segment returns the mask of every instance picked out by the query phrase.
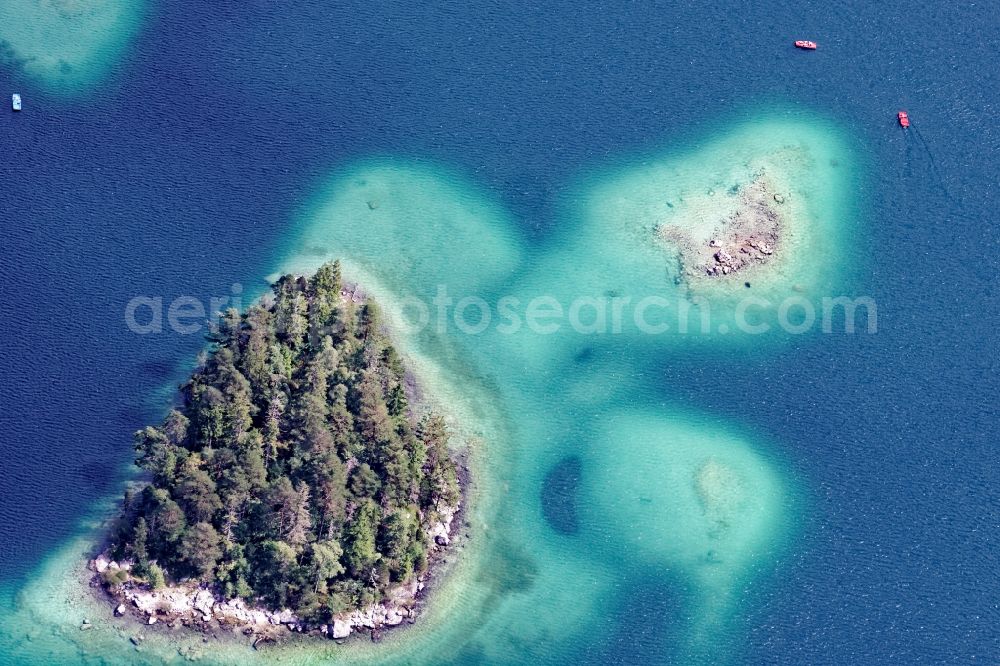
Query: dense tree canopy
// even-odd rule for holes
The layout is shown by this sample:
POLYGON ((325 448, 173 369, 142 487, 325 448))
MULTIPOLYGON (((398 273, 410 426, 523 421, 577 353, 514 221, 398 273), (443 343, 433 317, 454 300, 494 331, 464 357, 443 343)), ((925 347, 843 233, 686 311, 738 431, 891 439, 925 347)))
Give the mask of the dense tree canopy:
POLYGON ((273 286, 273 293, 245 313, 225 312, 206 361, 182 388, 183 408, 171 411, 160 427, 148 427, 135 434, 137 462, 150 478, 141 490, 127 493, 115 549, 135 562, 133 573, 156 587, 166 580, 196 579, 219 584, 224 593, 275 608, 289 606, 308 619, 325 622, 331 614, 377 600, 390 587, 426 570, 429 526, 460 500, 455 467, 449 455, 443 420, 429 414, 417 422, 408 410, 401 359, 381 331, 376 306, 341 299, 340 265, 331 262, 309 279, 284 276, 273 286))

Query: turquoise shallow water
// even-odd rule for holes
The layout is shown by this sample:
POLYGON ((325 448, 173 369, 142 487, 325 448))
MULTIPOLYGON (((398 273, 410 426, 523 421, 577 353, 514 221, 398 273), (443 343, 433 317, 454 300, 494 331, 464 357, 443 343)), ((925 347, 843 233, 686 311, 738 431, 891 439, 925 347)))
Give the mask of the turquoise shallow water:
MULTIPOLYGON (((290 259, 291 264, 316 262, 332 256, 346 256, 345 271, 373 289, 377 298, 392 305, 413 298, 426 306, 430 316, 421 319, 415 306, 401 309, 398 329, 428 322, 413 342, 429 356, 466 366, 484 394, 502 408, 501 438, 482 442, 486 464, 475 466, 485 499, 478 513, 486 539, 469 547, 467 566, 485 569, 477 579, 446 582, 439 595, 464 594, 493 582, 486 572, 514 567, 521 571, 503 584, 510 592, 473 611, 465 602, 447 623, 466 625, 454 617, 470 618, 490 662, 519 661, 503 645, 524 645, 548 659, 571 652, 601 609, 616 599, 612 584, 619 577, 641 587, 664 576, 689 590, 680 630, 687 638, 673 647, 678 658, 718 661, 731 630, 740 585, 773 567, 797 519, 793 489, 797 483, 775 459, 766 442, 738 434, 720 418, 663 406, 641 375, 652 340, 639 340, 634 330, 593 336, 566 328, 549 334, 514 325, 489 304, 513 297, 525 302, 537 295, 567 304, 573 297, 595 294, 580 276, 601 277, 601 256, 610 274, 632 271, 665 287, 666 256, 656 269, 646 262, 641 241, 630 247, 599 242, 554 244, 556 249, 527 251, 512 239, 506 219, 474 187, 422 165, 401 162, 393 167, 364 165, 336 178, 352 188, 337 187, 307 217, 313 220, 300 241, 310 256, 290 259), (548 474, 568 456, 580 460, 579 479, 558 498, 580 525, 569 533, 553 528, 540 504, 548 474), (591 363, 578 351, 593 344, 620 349, 617 363, 591 363), (490 315, 473 306, 463 328, 454 316, 465 296, 483 299, 490 315), (444 288, 454 305, 444 310, 430 295, 440 297, 444 288), (371 256, 399 258, 389 263, 370 260, 371 256)), ((564 223, 585 239, 596 235, 586 228, 604 211, 593 206, 584 217, 564 223)), ((758 134, 797 142, 795 130, 760 120, 758 134)), ((690 164, 687 172, 714 174, 717 160, 690 164)), ((618 292, 641 297, 643 286, 617 282, 618 292)), ((816 195, 847 197, 843 190, 828 194, 812 179, 816 195)), ((751 158, 758 145, 731 149, 751 158)), ((829 213, 828 226, 852 222, 829 213)), ((739 145, 752 126, 730 140, 739 145)), ((802 176, 813 177, 806 163, 802 176)))
MULTIPOLYGON (((659 265, 645 257, 652 241, 628 234, 635 246, 579 243, 531 252, 523 245, 503 208, 474 184, 451 172, 422 163, 383 159, 337 171, 302 214, 302 224, 278 270, 306 273, 330 258, 341 258, 347 280, 356 280, 383 306, 398 343, 414 369, 423 398, 449 417, 459 445, 470 452, 474 479, 466 521, 469 540, 438 582, 421 625, 376 647, 355 642, 338 653, 317 653, 315 645, 270 649, 259 655, 262 659, 428 662, 474 659, 491 662, 562 661, 579 650, 594 620, 622 623, 621 614, 607 610, 619 601, 620 586, 673 585, 684 591, 679 614, 668 623, 677 637, 666 652, 686 661, 720 662, 737 643, 742 587, 773 570, 797 522, 792 479, 771 455, 768 445, 715 417, 656 401, 658 389, 642 380, 643 350, 658 342, 638 339, 636 330, 602 332, 600 346, 619 348, 618 362, 592 363, 576 351, 595 337, 568 327, 548 333, 533 328, 525 311, 525 329, 514 331, 514 318, 494 324, 491 305, 513 294, 528 302, 536 295, 558 302, 592 293, 579 277, 581 265, 596 270, 600 256, 610 277, 617 266, 667 288, 663 276, 669 260, 661 251, 659 265), (552 470, 571 457, 579 466, 567 485, 541 505, 552 470), (552 510, 572 513, 572 529, 561 529, 547 517, 552 510)), ((27 591, 23 605, 58 626, 65 591, 27 591)), ((74 640, 82 645, 124 639, 106 616, 101 627, 74 640)), ((583 239, 594 237, 586 225, 607 224, 597 205, 576 223, 583 239)), ((233 645, 213 655, 223 661, 249 659, 246 646, 233 645)), ((177 648, 153 637, 143 647, 154 658, 177 648)), ((793 130, 760 122, 760 132, 798 141, 793 130)), ((714 174, 719 160, 708 159, 709 168, 694 162, 687 171, 714 174)), ((639 297, 645 287, 617 282, 619 292, 639 297)), ((745 128, 732 139, 738 145, 750 130, 745 128)), ((636 196, 628 190, 618 196, 627 201, 636 196)), ((741 149, 749 159, 755 146, 741 149)))
MULTIPOLYGON (((550 296, 679 295, 662 248, 649 244, 649 226, 668 214, 685 215, 746 177, 748 148, 809 145, 792 166, 810 228, 803 231, 820 270, 795 270, 792 294, 871 294, 879 302, 879 334, 745 336, 721 332, 728 310, 714 310, 707 336, 517 332, 397 331, 427 395, 447 410, 477 466, 469 540, 418 626, 378 644, 302 645, 274 651, 213 647, 214 661, 443 663, 849 663, 998 661, 996 601, 982 582, 995 578, 996 466, 992 432, 996 420, 995 337, 995 185, 988 169, 1000 145, 988 122, 997 91, 983 81, 995 67, 995 18, 986 6, 943 8, 902 3, 604 6, 598 11, 570 3, 414 7, 406 2, 223 6, 176 0, 106 31, 54 22, 44 40, 28 21, 0 21, 0 91, 21 91, 26 112, 1 116, 0 201, 9 222, 2 243, 0 439, 8 482, 0 498, 0 562, 0 663, 163 663, 200 640, 150 637, 141 654, 127 640, 134 628, 114 621, 67 577, 93 540, 85 514, 100 513, 128 473, 130 431, 156 419, 204 342, 199 335, 134 335, 121 314, 134 295, 210 299, 241 283, 246 299, 263 289, 262 275, 339 255, 383 303, 414 306, 444 285, 455 299, 550 296), (823 37, 817 53, 797 53, 788 42, 806 31, 823 37), (894 125, 898 107, 911 110, 913 132, 894 125), (80 631, 83 616, 99 627, 80 631)), ((118 7, 117 2, 7 2, 0 14, 58 7, 118 7)))
POLYGON ((8 0, 0 8, 0 61, 15 69, 20 69, 49 93, 72 96, 83 94, 118 70, 120 59, 149 13, 144 1, 100 0, 8 0))

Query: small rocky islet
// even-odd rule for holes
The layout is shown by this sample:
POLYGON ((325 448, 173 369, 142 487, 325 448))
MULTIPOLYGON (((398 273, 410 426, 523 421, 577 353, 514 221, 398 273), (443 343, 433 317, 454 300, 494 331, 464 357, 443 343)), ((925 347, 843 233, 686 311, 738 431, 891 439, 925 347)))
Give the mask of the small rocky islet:
POLYGON ((714 226, 697 229, 674 224, 663 224, 657 227, 658 236, 676 251, 684 280, 690 284, 709 279, 736 279, 752 267, 766 265, 778 256, 785 230, 783 216, 777 207, 785 203, 785 196, 775 191, 763 173, 759 173, 748 183, 736 189, 733 195, 737 201, 735 209, 729 214, 721 217, 714 226))

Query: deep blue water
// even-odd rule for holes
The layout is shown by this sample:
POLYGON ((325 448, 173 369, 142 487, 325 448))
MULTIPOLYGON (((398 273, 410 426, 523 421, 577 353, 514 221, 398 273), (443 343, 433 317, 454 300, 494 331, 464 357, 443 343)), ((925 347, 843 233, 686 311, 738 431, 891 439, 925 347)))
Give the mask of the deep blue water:
MULTIPOLYGON (((786 3, 622 3, 616 7, 565 2, 414 9, 411 3, 301 3, 295 10, 260 1, 210 6, 187 0, 160 4, 110 83, 95 97, 73 102, 47 97, 16 73, 0 71, 0 91, 21 90, 27 112, 0 115, 0 212, 0 452, 0 582, 19 581, 72 531, 92 503, 115 487, 131 454, 130 433, 160 413, 163 384, 179 377, 204 343, 198 335, 135 335, 124 326, 124 306, 133 296, 226 296, 235 281, 251 292, 274 266, 298 211, 333 165, 371 154, 423 156, 462 170, 494 191, 536 241, 558 224, 559 196, 581 173, 624 155, 679 141, 722 119, 741 120, 759 108, 790 105, 815 109, 835 120, 865 147, 871 173, 863 192, 864 274, 859 287, 879 301, 877 336, 826 336, 760 359, 672 359, 661 367, 665 395, 684 387, 685 400, 770 432, 812 491, 811 519, 782 578, 756 590, 746 660, 857 663, 1000 662, 1000 614, 995 587, 1000 568, 1000 468, 995 449, 998 400, 998 254, 997 129, 1000 11, 986 3, 957 6, 910 2, 786 3), (807 55, 788 47, 796 37, 815 38, 822 48, 807 55), (897 108, 909 109, 915 127, 907 135, 894 126, 897 108)), ((644 622, 632 634, 604 637, 601 649, 621 659, 656 648, 644 622)), ((642 598, 659 614, 670 611, 669 590, 622 590, 623 599, 642 598)))

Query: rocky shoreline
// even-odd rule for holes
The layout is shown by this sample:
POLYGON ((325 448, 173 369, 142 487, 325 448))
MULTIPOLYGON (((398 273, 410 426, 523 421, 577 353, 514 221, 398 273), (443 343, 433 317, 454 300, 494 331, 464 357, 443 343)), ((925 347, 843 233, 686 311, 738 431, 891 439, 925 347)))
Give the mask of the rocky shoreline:
MULTIPOLYGON (((153 591, 148 585, 130 581, 111 586, 105 583, 107 574, 116 570, 129 571, 132 562, 115 562, 105 550, 88 563, 89 585, 98 591, 103 601, 111 603, 116 617, 128 617, 151 630, 186 630, 217 638, 222 634, 246 637, 256 649, 261 643, 277 642, 291 634, 311 635, 340 642, 354 635, 366 635, 377 641, 386 630, 415 623, 422 602, 442 565, 447 564, 446 553, 455 547, 463 517, 468 479, 468 468, 464 460, 459 463, 462 502, 451 511, 443 511, 441 520, 431 527, 431 563, 427 572, 409 583, 392 588, 384 600, 355 610, 338 614, 327 624, 313 625, 303 621, 288 609, 274 611, 251 605, 241 599, 226 599, 211 585, 192 582, 178 583, 153 591)), ((129 638, 137 648, 145 638, 140 632, 129 638)), ((90 629, 90 622, 84 619, 81 629, 90 629)))

